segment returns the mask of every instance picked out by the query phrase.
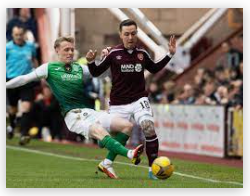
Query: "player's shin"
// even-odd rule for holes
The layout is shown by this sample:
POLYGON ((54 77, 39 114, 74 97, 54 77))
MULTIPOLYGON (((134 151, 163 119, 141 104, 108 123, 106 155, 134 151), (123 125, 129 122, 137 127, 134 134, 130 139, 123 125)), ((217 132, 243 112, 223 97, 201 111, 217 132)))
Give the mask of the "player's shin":
POLYGON ((15 120, 16 122, 16 114, 9 114, 9 116, 10 126, 14 129, 16 125, 15 120))
POLYGON ((111 136, 108 135, 106 136, 100 141, 100 145, 105 147, 106 148, 111 152, 115 154, 118 154, 123 156, 131 158, 130 157, 130 150, 129 150, 126 148, 120 143, 111 137, 111 136))
MULTIPOLYGON (((124 146, 125 146, 129 138, 129 137, 128 135, 121 132, 119 132, 114 138, 115 140, 119 142, 124 146)), ((107 161, 107 159, 112 162, 114 161, 117 155, 117 154, 111 151, 107 154, 105 161, 106 159, 107 161)))
POLYGON ((22 114, 21 121, 21 135, 23 136, 27 136, 28 134, 29 129, 31 128, 32 116, 31 112, 26 112, 22 114))
POLYGON ((158 140, 157 135, 152 135, 154 136, 146 137, 146 155, 147 153, 149 167, 151 167, 151 166, 153 162, 158 156, 159 147, 159 143, 158 140))
POLYGON ((31 127, 32 117, 32 116, 31 112, 26 112, 22 114, 21 121, 21 136, 19 142, 20 145, 25 145, 29 143, 30 139, 29 133, 28 132, 31 127))

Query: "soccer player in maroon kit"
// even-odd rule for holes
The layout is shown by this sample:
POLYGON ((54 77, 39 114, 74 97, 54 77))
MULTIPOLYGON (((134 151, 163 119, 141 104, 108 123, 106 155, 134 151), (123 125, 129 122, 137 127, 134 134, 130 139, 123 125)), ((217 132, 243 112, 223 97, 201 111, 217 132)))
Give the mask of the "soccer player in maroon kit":
MULTIPOLYGON (((176 40, 174 36, 170 36, 169 47, 169 51, 164 58, 156 62, 153 61, 147 51, 137 45, 137 25, 132 19, 128 19, 121 22, 119 27, 120 33, 120 37, 123 43, 112 48, 108 53, 101 61, 99 65, 95 64, 96 51, 89 50, 86 56, 90 73, 95 77, 99 76, 109 68, 110 68, 112 77, 112 87, 110 97, 110 105, 109 112, 118 114, 122 117, 128 119, 134 118, 136 122, 140 125, 144 133, 146 140, 146 153, 148 158, 149 168, 149 178, 153 179, 156 178, 152 175, 151 166, 153 162, 158 155, 159 145, 157 136, 155 131, 154 124, 153 113, 148 98, 148 93, 145 89, 145 84, 144 71, 145 69, 154 74, 163 69, 170 60, 176 51, 176 40)), ((106 168, 110 168, 116 156, 117 155, 110 152, 105 159, 99 164, 98 168, 102 171, 106 168)), ((127 143, 128 137, 119 133, 119 134, 115 136, 115 139, 124 145, 127 143)), ((115 173, 112 174, 117 177, 115 173)), ((109 174, 105 173, 109 176, 109 174)))

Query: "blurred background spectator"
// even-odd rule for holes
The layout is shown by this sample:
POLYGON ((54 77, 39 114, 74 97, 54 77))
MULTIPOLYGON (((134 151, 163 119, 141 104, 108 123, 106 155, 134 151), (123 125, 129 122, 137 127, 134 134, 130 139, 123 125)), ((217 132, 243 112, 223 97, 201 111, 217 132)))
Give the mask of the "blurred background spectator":
POLYGON ((221 49, 222 53, 220 58, 217 60, 216 65, 218 66, 222 66, 224 68, 237 68, 242 60, 243 60, 243 56, 242 52, 241 52, 237 49, 232 47, 231 43, 229 42, 224 42, 223 44, 222 42, 221 49))
POLYGON ((160 89, 158 88, 158 84, 155 82, 151 82, 149 86, 149 90, 148 88, 149 94, 149 99, 151 103, 159 103, 161 97, 160 96, 160 89))
MULTIPOLYGON (((37 138, 42 138, 43 135, 50 135, 52 140, 60 140, 64 139, 65 136, 63 136, 62 130, 64 123, 63 117, 62 116, 60 110, 59 104, 53 95, 49 87, 47 86, 43 86, 42 88, 42 92, 38 94, 34 103, 34 105, 32 109, 33 116, 34 126, 37 126, 39 128, 39 132, 37 136, 37 138)), ((42 139, 46 140, 48 139, 44 138, 42 139)))
POLYGON ((31 8, 20 8, 16 11, 18 12, 17 16, 16 16, 7 23, 6 33, 6 37, 8 41, 12 40, 13 39, 12 35, 12 31, 13 27, 17 25, 21 25, 25 27, 26 30, 25 39, 33 42, 37 42, 38 38, 37 25, 37 23, 31 12, 31 8))

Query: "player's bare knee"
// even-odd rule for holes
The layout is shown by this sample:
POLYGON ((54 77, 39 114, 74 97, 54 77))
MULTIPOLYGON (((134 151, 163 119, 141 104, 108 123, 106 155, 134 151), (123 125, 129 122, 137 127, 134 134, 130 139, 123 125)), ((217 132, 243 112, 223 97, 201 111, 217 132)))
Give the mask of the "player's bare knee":
POLYGON ((156 133, 155 134, 154 123, 152 121, 148 120, 143 120, 145 121, 142 121, 140 125, 144 133, 145 137, 150 137, 155 135, 156 133))
POLYGON ((99 124, 94 124, 90 126, 90 130, 92 134, 96 134, 95 135, 103 132, 104 130, 104 128, 99 124))
POLYGON ((90 136, 91 137, 98 140, 102 140, 106 135, 110 135, 108 133, 100 124, 97 123, 92 125, 91 124, 89 132, 90 136))

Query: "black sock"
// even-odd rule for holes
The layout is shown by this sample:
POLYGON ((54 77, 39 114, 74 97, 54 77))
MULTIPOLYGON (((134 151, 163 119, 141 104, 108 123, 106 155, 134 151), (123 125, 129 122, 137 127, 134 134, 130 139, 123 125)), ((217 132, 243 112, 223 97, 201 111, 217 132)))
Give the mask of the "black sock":
POLYGON ((157 135, 153 135, 155 136, 147 137, 146 138, 146 152, 148 159, 149 166, 151 167, 151 166, 153 162, 158 156, 159 144, 158 140, 157 135))
POLYGON ((31 127, 32 119, 32 117, 31 112, 26 112, 28 113, 23 113, 20 122, 21 120, 20 124, 21 128, 21 135, 24 136, 28 136, 29 134, 28 132, 31 127))
POLYGON ((14 129, 16 125, 16 114, 9 114, 10 126, 14 129))

